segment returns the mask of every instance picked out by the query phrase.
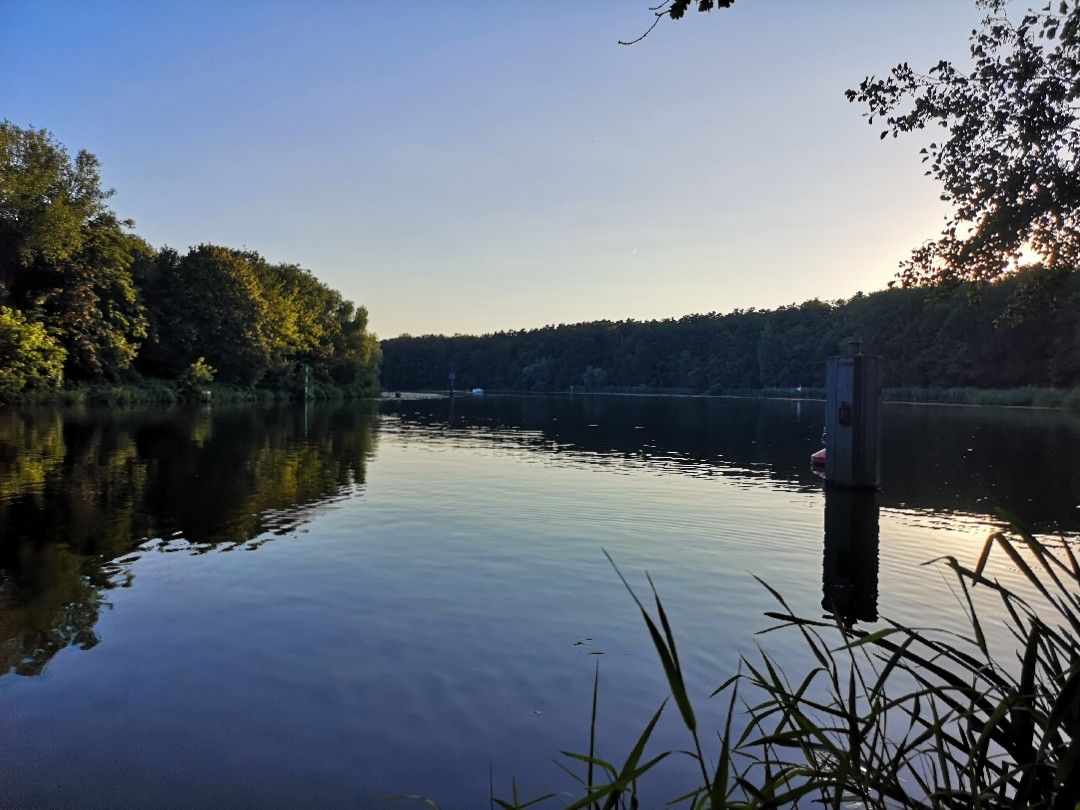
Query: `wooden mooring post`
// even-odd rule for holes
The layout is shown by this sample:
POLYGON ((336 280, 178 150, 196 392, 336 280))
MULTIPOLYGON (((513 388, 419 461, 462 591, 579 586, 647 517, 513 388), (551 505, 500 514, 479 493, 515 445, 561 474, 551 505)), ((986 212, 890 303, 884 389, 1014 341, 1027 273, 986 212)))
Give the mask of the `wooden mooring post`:
POLYGON ((860 341, 847 342, 847 355, 828 357, 826 383, 826 448, 825 477, 827 484, 851 488, 877 488, 880 484, 880 392, 879 357, 862 355, 860 341))

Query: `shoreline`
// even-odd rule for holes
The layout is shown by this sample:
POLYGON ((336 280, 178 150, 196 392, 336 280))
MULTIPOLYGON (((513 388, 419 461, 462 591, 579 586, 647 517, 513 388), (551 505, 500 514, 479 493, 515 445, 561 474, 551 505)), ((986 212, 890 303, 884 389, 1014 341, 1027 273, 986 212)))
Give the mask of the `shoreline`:
MULTIPOLYGON (((0 400, 0 407, 12 407, 46 405, 101 405, 105 406, 160 405, 176 406, 210 404, 250 404, 297 403, 305 401, 304 391, 288 389, 251 388, 213 383, 201 390, 210 394, 208 401, 203 402, 200 391, 186 390, 174 381, 148 379, 125 383, 81 383, 56 389, 39 389, 27 392, 6 401, 0 400)), ((314 384, 310 387, 308 401, 352 401, 379 399, 379 390, 355 391, 336 385, 314 384)))
MULTIPOLYGON (((882 405, 892 405, 985 408, 1042 411, 1057 411, 1080 416, 1080 389, 1068 390, 1044 388, 1007 389, 919 389, 903 387, 883 390, 882 405)), ((0 405, 14 406, 91 404, 109 406, 148 405, 186 405, 202 404, 171 381, 148 380, 134 383, 89 383, 53 390, 38 390, 0 405)), ((770 390, 723 393, 696 393, 684 391, 600 391, 562 390, 540 391, 490 390, 479 396, 521 397, 562 396, 666 398, 695 399, 761 399, 795 402, 825 402, 822 389, 810 388, 803 394, 770 390)), ((310 401, 329 402, 369 401, 388 402, 421 401, 450 398, 450 392, 445 390, 398 391, 394 390, 352 391, 336 386, 312 386, 310 401)), ((304 401, 303 392, 279 389, 246 388, 213 384, 206 389, 211 393, 210 404, 244 404, 299 403, 304 401)), ((473 398, 469 391, 455 392, 455 398, 473 398)))
MULTIPOLYGON (((770 393, 766 391, 757 392, 712 394, 675 391, 575 391, 565 390, 543 391, 486 390, 482 396, 537 396, 587 396, 704 399, 762 399, 797 402, 825 402, 825 397, 817 394, 817 388, 804 395, 770 393)), ((1058 411, 1075 415, 1080 414, 1080 407, 1069 408, 1070 393, 1078 400, 1077 390, 1046 389, 1018 389, 1025 393, 1060 398, 1060 404, 1030 404, 1002 401, 968 401, 944 398, 932 398, 936 389, 912 389, 922 392, 927 398, 909 397, 890 398, 886 388, 882 398, 882 405, 924 405, 956 407, 1046 411, 1058 411)), ((399 400, 410 400, 449 398, 449 391, 403 391, 399 400)), ((964 389, 970 398, 999 396, 1003 398, 1016 393, 1008 389, 964 389)), ((385 390, 381 398, 385 401, 394 401, 396 392, 388 394, 385 390)), ((467 391, 455 393, 457 398, 472 398, 472 394, 467 391)), ((946 393, 956 389, 942 389, 946 393)))

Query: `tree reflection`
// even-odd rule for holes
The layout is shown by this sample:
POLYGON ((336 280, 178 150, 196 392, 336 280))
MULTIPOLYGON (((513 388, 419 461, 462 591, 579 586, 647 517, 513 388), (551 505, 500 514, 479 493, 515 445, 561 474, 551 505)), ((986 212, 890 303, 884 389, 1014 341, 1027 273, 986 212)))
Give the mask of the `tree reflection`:
POLYGON ((47 410, 0 410, 0 673, 38 674, 57 651, 72 644, 88 649, 98 642, 94 629, 108 589, 130 583, 129 565, 121 558, 154 538, 181 538, 197 551, 228 545, 253 549, 275 536, 296 530, 320 504, 352 493, 364 484, 366 463, 376 450, 376 409, 364 406, 313 408, 307 416, 292 408, 176 411, 160 414, 47 410))
MULTIPOLYGON (((469 398, 393 402, 387 407, 393 421, 386 427, 434 441, 443 440, 452 421, 453 441, 504 446, 551 455, 569 463, 594 465, 645 464, 658 471, 703 477, 730 476, 745 481, 812 492, 820 489, 820 480, 811 472, 810 454, 821 448, 824 403, 771 400, 577 395, 573 398, 550 396, 469 398)), ((1035 533, 1080 532, 1080 466, 1075 460, 1080 448, 1080 420, 1055 411, 886 405, 883 416, 881 507, 994 518, 996 506, 1002 506, 1035 533)))
POLYGON ((84 559, 62 544, 49 544, 37 549, 25 542, 19 547, 14 565, 0 576, 0 673, 15 672, 22 675, 38 675, 55 653, 71 644, 88 650, 99 641, 94 629, 103 600, 102 591, 84 574, 84 559))

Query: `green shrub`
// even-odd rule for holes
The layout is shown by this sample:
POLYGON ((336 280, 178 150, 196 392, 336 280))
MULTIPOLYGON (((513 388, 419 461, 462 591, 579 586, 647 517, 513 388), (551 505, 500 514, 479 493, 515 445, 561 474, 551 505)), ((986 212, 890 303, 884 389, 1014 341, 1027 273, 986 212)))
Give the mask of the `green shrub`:
POLYGON ((190 364, 178 381, 180 386, 183 391, 190 394, 204 390, 213 382, 216 375, 216 371, 213 366, 206 362, 204 357, 200 356, 190 364))
POLYGON ((0 307, 0 400, 9 400, 17 397, 24 391, 29 389, 58 387, 62 381, 66 352, 46 330, 42 324, 28 320, 20 311, 6 307, 0 307))
POLYGON ((126 405, 159 403, 172 404, 177 401, 177 393, 174 387, 160 380, 149 380, 136 383, 118 384, 99 383, 95 384, 83 384, 71 390, 72 396, 83 402, 111 405, 126 405))

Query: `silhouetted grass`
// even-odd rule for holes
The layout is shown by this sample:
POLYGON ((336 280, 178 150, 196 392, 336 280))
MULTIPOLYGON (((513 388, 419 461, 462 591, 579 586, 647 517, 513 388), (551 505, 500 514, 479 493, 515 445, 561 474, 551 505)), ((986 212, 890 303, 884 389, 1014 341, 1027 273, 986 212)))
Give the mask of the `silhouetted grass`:
MULTIPOLYGON (((652 580, 648 579, 654 605, 651 614, 616 567, 641 614, 656 651, 692 748, 680 752, 696 761, 702 778, 670 803, 693 808, 778 807, 802 803, 828 806, 982 808, 1026 807, 1075 808, 1080 789, 1080 564, 1067 542, 1054 550, 1016 526, 991 535, 974 567, 966 567, 951 555, 932 561, 954 572, 970 630, 960 634, 888 622, 873 633, 794 614, 781 595, 764 583, 780 607, 766 615, 779 623, 762 632, 789 632, 811 652, 816 664, 792 680, 763 649, 755 660, 743 657, 739 671, 718 687, 711 696, 727 695, 728 715, 712 760, 702 750, 693 703, 685 684, 672 629, 652 580), (1004 657, 990 649, 971 595, 978 588, 997 596, 1016 651, 1004 657), (985 574, 987 561, 996 548, 1021 572, 1042 604, 1036 605, 985 574), (747 723, 736 736, 731 722, 739 710, 747 723)), ((645 756, 648 741, 667 701, 654 713, 623 763, 617 767, 596 752, 596 680, 588 754, 563 753, 581 790, 576 796, 492 799, 500 808, 520 808, 562 797, 567 808, 604 810, 639 807, 639 786, 671 752, 645 756), (584 764, 583 777, 572 770, 584 764)))
POLYGON ((802 386, 804 387, 774 387, 759 389, 731 388, 715 387, 709 390, 709 395, 733 397, 795 399, 825 399, 825 388, 802 386))
MULTIPOLYGON (((988 389, 968 387, 907 387, 886 387, 882 392, 882 399, 887 402, 977 405, 981 406, 1059 408, 1080 414, 1080 388, 1064 389, 1031 386, 1006 389, 988 389)), ((825 400, 825 388, 805 387, 766 388, 758 389, 712 387, 705 395, 726 397, 825 400)), ((696 394, 688 389, 655 389, 642 386, 636 389, 620 389, 608 388, 584 392, 597 394, 640 393, 659 395, 670 394, 696 394)))
POLYGON ((1007 389, 943 388, 895 387, 883 390, 883 399, 891 402, 936 403, 1023 407, 1064 408, 1075 402, 1074 408, 1080 407, 1080 388, 1069 389, 1029 387, 1007 389))

